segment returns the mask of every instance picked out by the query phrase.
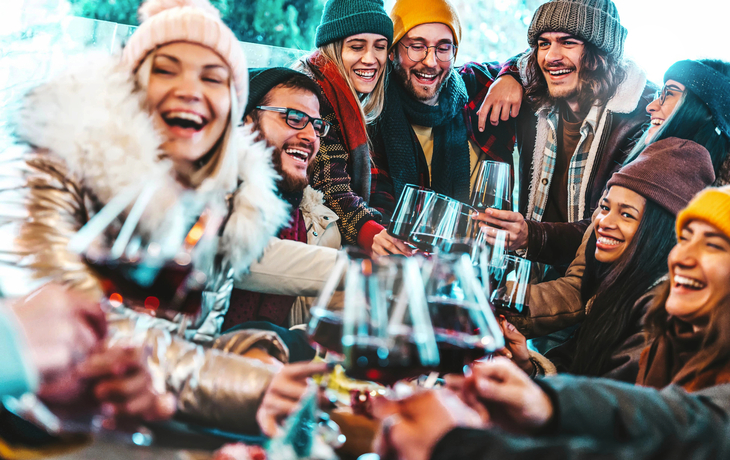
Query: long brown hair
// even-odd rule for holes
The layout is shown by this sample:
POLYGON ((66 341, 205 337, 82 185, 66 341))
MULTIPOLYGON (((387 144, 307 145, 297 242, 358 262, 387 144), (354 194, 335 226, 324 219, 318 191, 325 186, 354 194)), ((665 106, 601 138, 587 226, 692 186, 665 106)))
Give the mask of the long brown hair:
MULTIPOLYGON (((605 105, 615 93, 617 88, 626 78, 627 72, 624 64, 612 56, 604 53, 590 42, 584 41, 584 51, 581 57, 578 88, 579 95, 578 99, 581 110, 585 111, 593 105, 605 105)), ((523 71, 523 82, 526 98, 535 110, 547 105, 556 105, 556 100, 550 96, 547 82, 537 61, 537 47, 532 47, 530 51, 521 58, 520 66, 523 71)))
MULTIPOLYGON (((709 320, 704 329, 704 337, 699 353, 701 365, 697 367, 697 372, 704 370, 719 362, 726 362, 730 360, 730 294, 711 307, 709 320)), ((660 288, 644 319, 644 324, 647 336, 647 343, 651 343, 656 339, 669 331, 672 321, 676 319, 668 314, 665 307, 671 288, 670 280, 666 280, 660 288)))

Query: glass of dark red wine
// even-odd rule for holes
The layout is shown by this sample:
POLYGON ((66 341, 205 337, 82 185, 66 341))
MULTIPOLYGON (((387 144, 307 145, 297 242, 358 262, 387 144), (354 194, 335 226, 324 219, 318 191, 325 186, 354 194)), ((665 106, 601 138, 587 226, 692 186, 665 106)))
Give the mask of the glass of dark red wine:
POLYGON ((424 252, 431 253, 446 241, 453 239, 457 228, 457 224, 463 213, 463 204, 449 197, 439 194, 434 194, 427 202, 425 207, 414 224, 411 231, 408 241, 419 249, 424 252))
POLYGON ((437 368, 439 364, 439 355, 432 325, 429 318, 421 269, 422 257, 389 256, 374 260, 364 259, 351 264, 348 268, 345 281, 345 303, 342 340, 345 372, 350 378, 372 381, 391 386, 399 380, 418 376, 437 368))
POLYGON ((479 211, 482 212, 489 208, 512 211, 512 198, 511 175, 510 165, 506 163, 485 160, 480 163, 475 184, 472 191, 471 200, 471 205, 479 211))
POLYGON ((394 237, 407 242, 411 234, 412 229, 418 218, 425 209, 428 202, 435 194, 433 191, 416 185, 408 184, 404 189, 397 204, 387 229, 388 233, 394 237))
POLYGON ((511 255, 504 255, 500 260, 496 259, 492 260, 488 267, 488 276, 491 289, 490 300, 497 309, 504 310, 514 313, 527 314, 529 307, 527 303, 527 292, 529 284, 538 281, 539 274, 535 272, 538 266, 526 259, 511 255))
POLYGON ((173 321, 179 324, 178 332, 182 335, 190 319, 194 319, 200 312, 203 292, 213 270, 214 259, 217 253, 219 231, 225 218, 227 209, 222 195, 215 193, 199 193, 182 187, 171 178, 162 178, 147 183, 139 189, 117 196, 96 214, 69 242, 69 248, 81 254, 84 261, 97 275, 107 299, 109 308, 129 308, 173 321))
POLYGON ((442 373, 462 373, 464 367, 476 360, 487 357, 497 350, 504 347, 504 339, 470 256, 472 245, 457 242, 450 245, 446 245, 432 258, 430 271, 425 288, 429 313, 440 355, 440 364, 437 370, 442 373))
POLYGON ((347 247, 339 252, 337 260, 322 289, 314 301, 310 310, 311 317, 307 327, 307 331, 310 341, 338 359, 342 358, 343 304, 343 293, 340 289, 344 284, 348 267, 352 264, 358 264, 361 260, 369 259, 369 255, 355 247, 347 247))

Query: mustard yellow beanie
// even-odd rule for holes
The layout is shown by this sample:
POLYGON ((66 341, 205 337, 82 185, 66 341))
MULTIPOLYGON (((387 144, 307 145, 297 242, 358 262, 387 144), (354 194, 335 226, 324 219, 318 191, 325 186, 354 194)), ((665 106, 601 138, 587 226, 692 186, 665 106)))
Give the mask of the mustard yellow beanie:
POLYGON ((679 235, 683 227, 692 220, 701 220, 714 226, 722 232, 730 239, 730 185, 717 188, 706 188, 695 196, 685 209, 678 214, 676 225, 677 234, 679 235))
POLYGON ((454 44, 458 46, 461 36, 461 27, 458 14, 454 6, 448 0, 397 0, 391 11, 390 16, 394 26, 394 32, 392 46, 396 45, 411 29, 422 24, 433 23, 443 23, 450 27, 454 36, 454 44))

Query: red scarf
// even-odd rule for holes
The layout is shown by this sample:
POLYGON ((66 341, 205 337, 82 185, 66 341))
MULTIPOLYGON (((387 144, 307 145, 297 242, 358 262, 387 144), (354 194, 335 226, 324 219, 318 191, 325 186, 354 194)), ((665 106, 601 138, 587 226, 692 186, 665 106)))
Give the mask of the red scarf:
POLYGON ((367 145, 367 135, 364 121, 361 116, 360 103, 355 98, 350 88, 335 64, 323 56, 319 51, 315 51, 307 59, 308 64, 318 72, 314 72, 314 78, 334 112, 340 127, 340 134, 346 150, 350 152, 363 145, 367 145))

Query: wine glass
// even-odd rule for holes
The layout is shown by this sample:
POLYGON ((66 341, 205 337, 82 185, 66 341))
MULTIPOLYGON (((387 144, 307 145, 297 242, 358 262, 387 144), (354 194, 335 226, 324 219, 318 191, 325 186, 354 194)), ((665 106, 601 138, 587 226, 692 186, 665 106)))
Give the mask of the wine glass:
POLYGON ((345 302, 342 344, 345 357, 345 371, 348 376, 355 379, 374 381, 386 385, 391 385, 402 379, 417 376, 439 366, 439 355, 432 326, 429 319, 418 257, 389 256, 374 260, 364 259, 350 265, 347 271, 345 285, 345 302))
MULTIPOLYGON (((110 314, 126 307, 178 322, 178 334, 183 335, 189 318, 196 316, 201 309, 203 292, 213 272, 218 245, 218 235, 227 214, 227 208, 223 195, 215 192, 199 193, 182 187, 169 176, 146 181, 142 186, 129 188, 111 200, 72 237, 68 244, 70 250, 78 253, 97 276, 105 295, 103 305, 110 314)), ((89 420, 88 431, 99 435, 119 438, 128 433, 131 443, 149 445, 151 441, 151 432, 145 427, 118 426, 114 419, 99 415, 98 409, 90 405, 88 413, 78 413, 79 423, 60 415, 61 427, 75 427, 73 431, 83 430, 84 420, 89 420)), ((124 334, 120 333, 109 339, 108 346, 143 346, 145 331, 135 330, 124 334)))
POLYGON ((480 163, 476 180, 471 197, 471 205, 481 212, 485 211, 488 207, 500 210, 512 210, 511 170, 510 165, 506 163, 485 160, 480 163))
POLYGON ((454 237, 454 233, 457 223, 462 211, 462 203, 441 194, 434 194, 427 202, 425 207, 414 224, 408 240, 419 249, 425 252, 432 252, 440 245, 454 237))
POLYGON ((404 241, 408 240, 413 226, 422 212, 425 208, 429 200, 435 193, 431 190, 410 184, 407 184, 404 189, 397 204, 387 230, 390 235, 404 241))
POLYGON ((534 280, 535 275, 533 269, 533 263, 526 259, 511 255, 504 255, 501 260, 494 260, 489 264, 488 273, 489 280, 491 287, 491 294, 490 299, 495 307, 499 309, 508 310, 514 313, 527 314, 529 308, 526 301, 526 295, 529 284, 534 280))
POLYGON ((320 346, 329 353, 334 354, 336 358, 342 356, 342 339, 343 317, 341 305, 335 299, 339 296, 338 288, 344 285, 345 275, 350 265, 370 257, 357 247, 346 247, 338 253, 337 259, 323 287, 310 308, 311 317, 307 327, 307 331, 310 341, 320 346))
POLYGON ((199 314, 202 304, 202 293, 213 273, 219 232, 228 211, 222 195, 214 192, 200 193, 182 187, 171 178, 166 177, 147 182, 141 189, 128 191, 114 198, 82 227, 69 242, 69 249, 80 254, 85 262, 97 275, 110 309, 125 307, 179 322, 178 333, 182 336, 189 320, 199 314))
POLYGON ((455 244, 435 254, 425 288, 429 312, 440 355, 440 365, 438 370, 443 373, 461 373, 465 365, 490 354, 504 346, 504 338, 479 281, 469 254, 469 248, 455 244))

